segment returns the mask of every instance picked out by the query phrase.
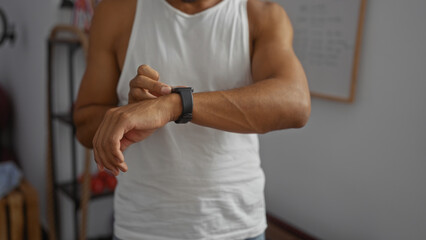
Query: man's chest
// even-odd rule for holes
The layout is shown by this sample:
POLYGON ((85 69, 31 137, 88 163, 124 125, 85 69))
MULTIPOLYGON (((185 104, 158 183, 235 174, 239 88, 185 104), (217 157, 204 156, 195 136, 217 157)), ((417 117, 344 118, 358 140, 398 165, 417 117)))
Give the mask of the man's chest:
MULTIPOLYGON (((117 37, 114 43, 114 51, 116 59, 116 61, 120 70, 121 71, 122 71, 126 57, 126 53, 128 52, 129 41, 132 33, 132 30, 134 15, 130 14, 130 15, 126 16, 121 33, 117 35, 117 37)), ((248 21, 249 25, 249 35, 250 55, 250 59, 253 54, 254 37, 253 34, 251 30, 254 29, 253 23, 252 22, 254 21, 250 21, 250 16, 248 21)), ((222 43, 225 44, 230 44, 228 43, 222 43)), ((143 39, 140 40, 143 41, 143 39)))

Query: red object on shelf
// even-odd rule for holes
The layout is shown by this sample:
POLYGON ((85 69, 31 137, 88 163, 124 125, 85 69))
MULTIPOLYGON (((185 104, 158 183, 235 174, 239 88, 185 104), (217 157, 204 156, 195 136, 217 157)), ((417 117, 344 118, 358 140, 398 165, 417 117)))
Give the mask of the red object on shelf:
MULTIPOLYGON (((113 191, 117 185, 117 181, 116 177, 104 171, 102 171, 91 175, 91 193, 95 195, 100 194, 107 190, 113 191)), ((78 181, 81 185, 83 182, 83 175, 78 176, 78 181)))
POLYGON ((97 194, 99 194, 103 192, 105 186, 103 181, 99 178, 95 176, 92 176, 91 183, 91 192, 96 195, 97 194))
POLYGON ((105 171, 101 171, 97 173, 97 177, 103 181, 111 175, 105 171))
POLYGON ((117 184, 117 180, 116 177, 108 174, 109 176, 104 180, 106 187, 110 190, 114 190, 117 184))

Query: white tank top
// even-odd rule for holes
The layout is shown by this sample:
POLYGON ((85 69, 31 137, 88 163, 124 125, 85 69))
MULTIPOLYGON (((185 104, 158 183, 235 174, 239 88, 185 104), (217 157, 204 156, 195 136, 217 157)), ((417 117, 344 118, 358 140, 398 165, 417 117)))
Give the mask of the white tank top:
MULTIPOLYGON (((179 125, 171 122, 140 143, 133 144, 124 153, 129 169, 127 173, 120 174, 114 202, 115 220, 114 232, 117 237, 124 240, 199 240, 203 239, 214 240, 241 240, 261 234, 266 229, 264 196, 264 175, 260 165, 258 137, 254 134, 237 134, 200 126, 191 123, 179 125)), ((247 0, 224 0, 212 7, 194 15, 187 14, 175 8, 164 0, 138 0, 136 13, 124 65, 117 88, 120 106, 127 104, 130 80, 136 75, 138 66, 148 64, 159 72, 161 81, 172 86, 192 86, 196 92, 223 90, 245 86, 251 83, 251 73, 248 20, 247 15, 247 0)))

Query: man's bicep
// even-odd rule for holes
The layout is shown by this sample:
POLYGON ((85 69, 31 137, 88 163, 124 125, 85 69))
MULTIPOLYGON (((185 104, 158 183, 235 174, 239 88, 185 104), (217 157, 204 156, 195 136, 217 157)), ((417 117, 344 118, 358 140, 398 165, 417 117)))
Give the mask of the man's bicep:
POLYGON ((76 108, 97 104, 102 105, 117 105, 116 87, 119 76, 119 70, 114 51, 114 29, 110 27, 109 23, 111 15, 110 13, 111 9, 107 6, 99 5, 93 19, 90 35, 88 56, 86 69, 82 80, 76 104, 76 108))
POLYGON ((293 50, 293 29, 289 18, 284 10, 277 3, 269 3, 265 15, 267 17, 260 21, 260 27, 258 35, 255 40, 253 51, 252 66, 252 73, 254 82, 272 78, 278 78, 289 81, 306 81, 303 69, 293 50))
POLYGON ((76 108, 85 106, 90 105, 116 105, 117 101, 116 88, 119 75, 118 70, 112 60, 113 55, 104 53, 96 53, 97 57, 93 57, 92 62, 89 60, 83 77, 81 83, 79 92, 76 103, 76 108))

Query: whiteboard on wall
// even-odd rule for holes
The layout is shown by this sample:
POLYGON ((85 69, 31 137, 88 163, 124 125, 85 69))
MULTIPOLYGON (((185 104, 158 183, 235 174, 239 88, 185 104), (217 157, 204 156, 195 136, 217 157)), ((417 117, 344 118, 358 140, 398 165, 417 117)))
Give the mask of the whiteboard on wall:
POLYGON ((291 20, 294 30, 294 39, 293 44, 295 52, 304 67, 308 80, 310 89, 313 96, 321 97, 346 102, 353 102, 355 93, 358 63, 361 40, 362 29, 366 0, 274 0, 278 3, 285 9, 291 20))

